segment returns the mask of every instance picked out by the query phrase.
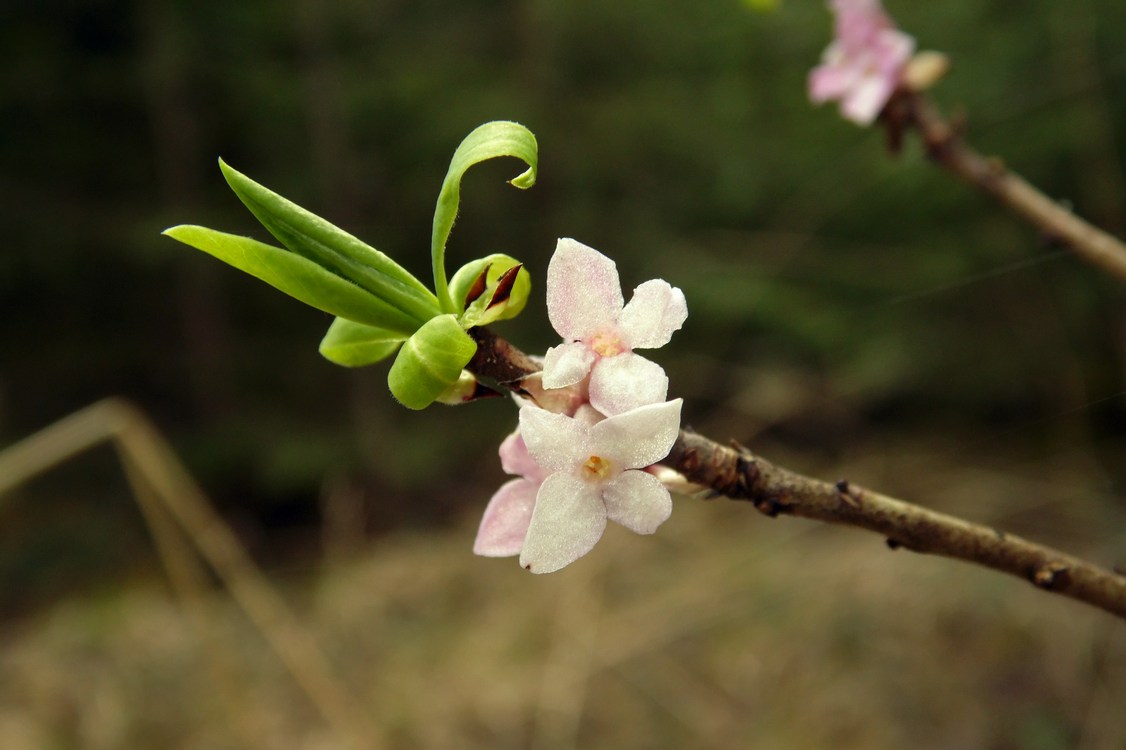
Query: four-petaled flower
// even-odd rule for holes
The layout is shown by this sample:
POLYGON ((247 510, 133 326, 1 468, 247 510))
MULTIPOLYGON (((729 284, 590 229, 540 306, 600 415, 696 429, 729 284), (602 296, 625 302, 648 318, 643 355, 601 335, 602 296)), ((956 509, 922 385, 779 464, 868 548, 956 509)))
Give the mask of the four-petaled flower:
POLYGON ((520 431, 531 459, 548 475, 542 478, 520 552, 520 565, 534 573, 548 573, 562 568, 590 551, 603 533, 608 518, 640 534, 651 534, 670 516, 672 505, 669 490, 653 475, 641 470, 667 457, 678 435, 682 400, 647 405, 591 424, 591 419, 569 417, 526 405, 520 412, 520 431))
POLYGON ((914 51, 915 42, 912 37, 898 30, 878 0, 831 0, 830 4, 836 15, 834 39, 824 52, 822 62, 809 76, 809 95, 813 102, 820 103, 830 100, 839 100, 843 116, 861 125, 871 125, 886 104, 899 83, 905 66, 914 51))
POLYGON ((687 317, 687 308, 683 293, 663 280, 647 281, 636 288, 629 304, 625 306, 615 262, 595 250, 572 239, 560 239, 549 265, 546 290, 549 320, 565 342, 549 350, 545 356, 542 383, 548 389, 564 388, 580 382, 590 373, 589 400, 597 410, 608 415, 620 414, 641 406, 665 401, 669 381, 662 367, 632 352, 637 348, 646 349, 664 346, 687 317))

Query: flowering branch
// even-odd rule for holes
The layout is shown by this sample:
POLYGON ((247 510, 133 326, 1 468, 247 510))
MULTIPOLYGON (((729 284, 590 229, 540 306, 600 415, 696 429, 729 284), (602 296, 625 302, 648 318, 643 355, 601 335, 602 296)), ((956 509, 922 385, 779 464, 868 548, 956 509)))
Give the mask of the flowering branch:
MULTIPOLYGON (((545 298, 551 324, 563 341, 539 358, 530 357, 483 327, 518 314, 528 299, 530 284, 521 263, 500 253, 474 260, 445 281, 444 246, 457 206, 456 183, 467 168, 486 158, 517 155, 530 169, 513 182, 526 187, 535 174, 535 137, 516 123, 494 122, 476 128, 456 152, 435 215, 435 294, 384 254, 224 165, 231 187, 286 249, 191 224, 174 227, 164 233, 228 262, 308 304, 338 316, 321 343, 322 354, 340 365, 359 366, 397 355, 388 377, 392 393, 407 407, 419 409, 435 402, 460 403, 480 396, 484 390, 474 376, 485 376, 520 396, 519 427, 499 447, 503 469, 514 477, 494 493, 483 515, 473 551, 489 557, 519 556, 520 565, 535 574, 558 571, 593 549, 609 520, 640 534, 653 534, 673 510, 668 486, 688 482, 736 500, 747 500, 770 517, 783 513, 869 529, 885 536, 889 545, 961 559, 1023 577, 1043 589, 1069 596, 1126 618, 1126 577, 1041 545, 897 500, 846 482, 830 484, 777 467, 740 446, 728 447, 679 428, 682 400, 667 400, 668 378, 660 366, 634 351, 661 348, 684 323, 688 311, 682 291, 657 278, 640 284, 627 303, 613 260, 573 239, 560 239, 548 267, 545 298), (680 473, 670 479, 661 464, 680 473)), ((908 123, 918 126, 935 157, 1010 203, 1025 206, 1068 239, 1098 230, 1072 231, 1071 215, 964 146, 922 99, 885 84, 899 75, 905 46, 875 0, 835 0, 843 37, 856 36, 857 45, 833 47, 816 79, 828 98, 847 100, 846 115, 859 120, 882 112, 893 137, 908 123), (861 43, 880 42, 881 64, 873 66, 861 43), (884 98, 887 92, 905 108, 897 130, 895 111, 884 98)))
POLYGON ((897 142, 905 125, 918 130, 930 158, 949 172, 989 194, 1016 213, 1054 238, 1064 243, 1083 259, 1126 281, 1126 244, 1110 234, 1092 225, 1058 202, 1051 199, 1005 166, 1001 159, 984 156, 966 144, 959 129, 944 118, 935 103, 925 94, 905 87, 900 89, 889 102, 883 118, 893 143, 897 142))
MULTIPOLYGON (((682 430, 663 464, 673 468, 690 481, 731 499, 749 501, 761 512, 772 517, 785 514, 866 529, 884 536, 890 549, 902 548, 971 562, 1028 580, 1039 588, 1076 599, 1126 619, 1126 576, 1023 538, 905 502, 845 481, 830 483, 807 477, 776 465, 740 446, 727 447, 694 432, 682 430)), ((468 367, 475 375, 489 377, 516 393, 534 387, 539 368, 535 360, 485 328, 469 331, 479 346, 468 367)))

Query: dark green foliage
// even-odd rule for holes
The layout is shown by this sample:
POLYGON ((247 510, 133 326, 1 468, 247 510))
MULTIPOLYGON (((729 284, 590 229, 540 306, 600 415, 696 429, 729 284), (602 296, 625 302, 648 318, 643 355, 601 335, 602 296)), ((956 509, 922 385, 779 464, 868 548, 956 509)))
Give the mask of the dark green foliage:
MULTIPOLYGON (((397 508, 403 493, 427 500, 491 457, 491 448, 448 445, 457 437, 433 416, 416 429, 383 392, 384 364, 374 378, 329 366, 315 350, 330 319, 157 236, 160 229, 186 219, 268 239, 230 196, 213 164, 218 153, 288 197, 391 255, 412 274, 427 279, 433 202, 454 145, 476 124, 506 117, 530 126, 541 144, 539 185, 527 194, 505 188, 512 164, 485 164, 466 175, 460 218, 447 252, 449 269, 494 251, 524 260, 535 284, 528 313, 501 331, 533 350, 553 342, 537 296, 556 237, 573 236, 616 258, 628 287, 659 274, 687 292, 690 314, 685 332, 661 355, 693 421, 724 412, 741 391, 746 370, 798 367, 824 385, 807 411, 966 425, 1033 425, 1050 443, 1054 415, 1121 390, 1125 357, 1122 286, 1052 247, 1021 222, 927 164, 912 141, 897 160, 886 155, 879 131, 863 131, 806 101, 805 78, 829 38, 830 20, 821 3, 784 2, 775 14, 750 13, 736 0, 653 3, 638 0, 278 3, 277 2, 13 3, 0 22, 0 215, 6 240, 0 263, 0 436, 7 442, 105 394, 131 395, 178 436, 206 483, 234 458, 284 475, 255 478, 316 492, 326 467, 271 459, 285 444, 319 445, 338 457, 333 469, 372 476, 397 508), (438 478, 423 466, 441 450, 449 471, 438 478)), ((890 13, 926 47, 950 51, 955 67, 935 95, 950 110, 967 110, 969 139, 1114 232, 1126 231, 1122 154, 1126 152, 1126 6, 1117 0, 1009 4, 958 1, 934 4, 889 3, 890 13)), ((1121 397, 1079 412, 1121 439, 1121 420, 1101 418, 1121 397)), ((495 421, 498 439, 511 414, 480 405, 471 420, 495 421)), ((730 414, 735 437, 768 427, 730 414)))

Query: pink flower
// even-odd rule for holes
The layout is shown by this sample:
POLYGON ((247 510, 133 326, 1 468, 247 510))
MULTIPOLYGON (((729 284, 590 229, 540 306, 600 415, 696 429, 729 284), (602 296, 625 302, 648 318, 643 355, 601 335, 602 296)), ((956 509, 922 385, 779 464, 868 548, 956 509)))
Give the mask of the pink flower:
POLYGON ((620 414, 644 405, 664 402, 669 381, 661 367, 633 352, 635 348, 657 348, 667 343, 687 318, 687 308, 683 293, 662 280, 651 280, 637 287, 629 304, 625 306, 615 262, 600 253, 572 239, 559 239, 549 266, 546 293, 549 317, 553 326, 566 342, 549 350, 545 356, 542 385, 547 389, 563 388, 579 383, 590 373, 589 402, 599 411, 608 415, 620 414))
POLYGON ((490 557, 505 557, 520 554, 528 529, 539 488, 547 474, 531 457, 519 431, 515 431, 502 442, 499 450, 502 466, 506 473, 519 477, 503 484, 490 500, 483 515, 473 549, 475 554, 490 557))
POLYGON ((809 76, 809 96, 814 103, 822 103, 829 100, 839 100, 843 116, 861 125, 870 125, 883 109, 899 82, 904 68, 915 48, 914 39, 895 28, 894 22, 887 16, 878 0, 831 0, 830 4, 836 15, 834 39, 824 52, 821 65, 814 69, 809 76))
POLYGON ((677 439, 682 401, 678 399, 645 406, 593 423, 581 414, 574 418, 527 406, 520 410, 520 428, 530 457, 547 474, 540 483, 520 554, 520 565, 534 573, 554 572, 589 552, 603 533, 608 518, 640 534, 651 534, 671 515, 671 495, 658 478, 642 470, 666 457, 677 439))

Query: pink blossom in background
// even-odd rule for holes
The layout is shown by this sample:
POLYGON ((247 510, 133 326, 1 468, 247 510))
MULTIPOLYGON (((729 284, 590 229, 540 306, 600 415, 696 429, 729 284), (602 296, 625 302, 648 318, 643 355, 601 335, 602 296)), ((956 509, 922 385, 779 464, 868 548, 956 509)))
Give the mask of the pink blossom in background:
POLYGON ((547 473, 540 484, 520 555, 520 565, 534 573, 549 573, 564 567, 590 551, 603 534, 608 518, 640 534, 651 534, 671 515, 672 503, 669 491, 655 476, 642 470, 666 457, 677 439, 682 401, 677 400, 644 406, 597 422, 581 413, 572 418, 527 405, 520 412, 520 432, 525 438, 528 456, 547 473))
POLYGON ((843 116, 861 125, 870 125, 882 110, 899 83, 904 68, 915 48, 914 38, 898 30, 878 0, 832 0, 830 6, 836 15, 834 39, 824 52, 821 65, 815 68, 809 76, 809 96, 815 104, 837 99, 843 116))
POLYGON ((599 411, 607 415, 619 414, 644 405, 663 402, 667 394, 668 380, 662 367, 632 352, 636 348, 657 348, 667 343, 688 316, 683 292, 662 280, 647 281, 636 288, 629 304, 625 304, 615 263, 603 254, 572 239, 559 240, 549 265, 546 292, 549 320, 565 342, 547 351, 544 362, 542 385, 550 390, 576 385, 589 375, 589 402, 599 411))

